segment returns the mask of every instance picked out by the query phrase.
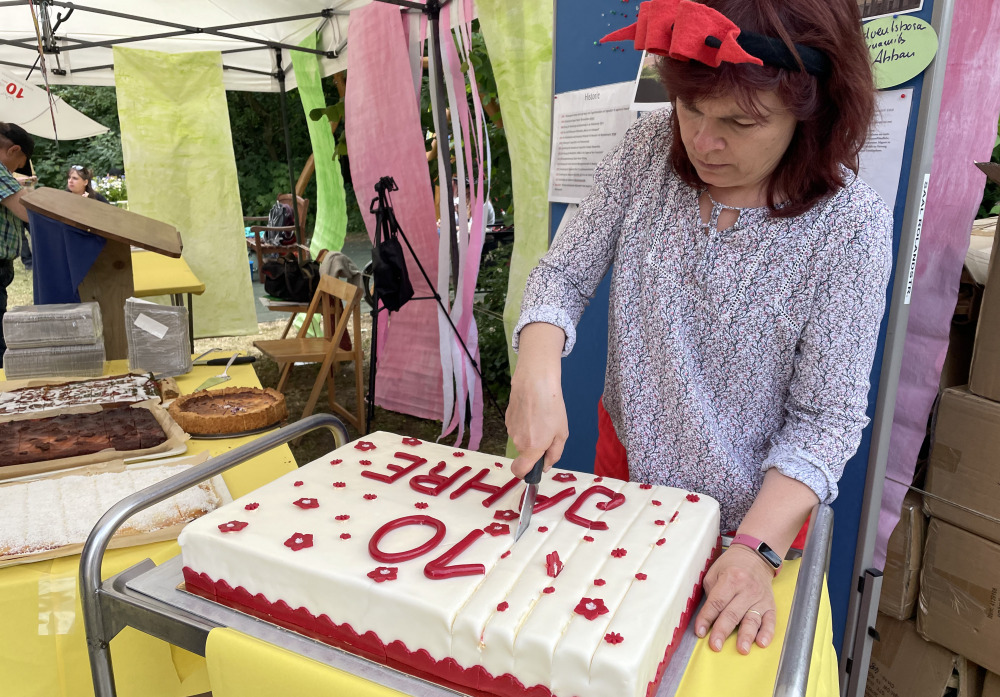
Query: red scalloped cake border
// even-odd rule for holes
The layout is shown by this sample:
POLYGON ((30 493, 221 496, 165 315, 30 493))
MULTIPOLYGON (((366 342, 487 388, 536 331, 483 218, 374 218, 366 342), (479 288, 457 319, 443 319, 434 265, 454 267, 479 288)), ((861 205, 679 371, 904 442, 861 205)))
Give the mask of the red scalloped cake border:
MULTIPOLYGON (((252 595, 242 586, 232 587, 224 580, 215 580, 184 565, 183 572, 186 590, 205 598, 380 663, 444 686, 472 690, 475 697, 556 697, 549 688, 539 684, 528 688, 509 673, 495 678, 481 666, 464 668, 451 658, 436 660, 424 649, 412 651, 398 640, 385 645, 372 630, 359 635, 348 623, 337 625, 326 615, 314 616, 304 608, 293 609, 281 599, 273 603, 261 594, 252 595)), ((722 541, 720 537, 706 562, 652 681, 647 686, 646 697, 653 696, 702 596, 702 583, 705 574, 720 552, 722 541)))

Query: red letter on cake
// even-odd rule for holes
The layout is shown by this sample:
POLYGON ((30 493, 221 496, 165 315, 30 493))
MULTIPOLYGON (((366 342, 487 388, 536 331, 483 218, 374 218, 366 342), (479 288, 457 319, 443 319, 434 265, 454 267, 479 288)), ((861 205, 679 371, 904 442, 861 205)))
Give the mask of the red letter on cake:
POLYGON ((624 503, 625 497, 612 491, 606 487, 598 485, 585 490, 565 513, 566 519, 585 528, 597 530, 604 530, 608 529, 607 523, 602 521, 593 521, 580 516, 577 512, 590 497, 596 495, 602 495, 607 497, 609 501, 597 503, 596 507, 602 510, 610 510, 624 503))
POLYGON ((368 547, 370 556, 376 560, 387 564, 415 559, 436 547, 445 536, 446 528, 443 522, 435 518, 424 515, 415 515, 400 518, 390 521, 379 528, 370 539, 368 547), (425 525, 434 527, 436 531, 433 537, 423 544, 413 549, 390 553, 384 552, 379 549, 381 538, 387 533, 409 525, 425 525))
POLYGON ((471 470, 471 467, 464 466, 448 478, 440 473, 446 468, 446 462, 441 462, 432 468, 429 474, 413 476, 409 481, 411 488, 419 492, 432 496, 437 496, 450 488, 452 484, 471 470))
MULTIPOLYGON (((537 495, 536 502, 532 509, 533 514, 543 511, 553 506, 561 501, 574 495, 576 491, 574 487, 569 487, 552 496, 537 495)), ((523 506, 523 494, 522 494, 520 506, 523 506)))
POLYGON ((391 484, 405 476, 408 473, 424 464, 428 460, 416 456, 401 452, 396 452, 395 457, 412 462, 406 467, 393 463, 387 465, 388 469, 395 473, 391 475, 387 475, 366 470, 361 472, 362 476, 391 484))
POLYGON ((459 542, 443 554, 426 565, 424 572, 426 577, 433 580, 472 575, 485 575, 485 569, 484 564, 447 565, 474 543, 483 533, 483 529, 475 529, 459 542))
POLYGON ((473 489, 492 494, 482 501, 484 507, 490 507, 496 503, 501 497, 518 485, 522 480, 514 476, 502 487, 486 484, 481 481, 490 473, 490 469, 483 469, 450 495, 450 499, 455 499, 467 492, 468 490, 473 489))

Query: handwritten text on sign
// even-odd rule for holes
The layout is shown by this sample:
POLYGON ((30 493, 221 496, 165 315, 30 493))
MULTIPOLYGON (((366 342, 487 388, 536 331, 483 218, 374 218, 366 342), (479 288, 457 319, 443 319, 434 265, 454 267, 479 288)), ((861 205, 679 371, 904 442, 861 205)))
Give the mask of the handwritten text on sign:
POLYGON ((880 18, 864 24, 864 33, 872 60, 877 88, 884 89, 901 84, 921 73, 932 61, 938 49, 938 40, 933 27, 923 20, 911 16, 901 15, 880 18))

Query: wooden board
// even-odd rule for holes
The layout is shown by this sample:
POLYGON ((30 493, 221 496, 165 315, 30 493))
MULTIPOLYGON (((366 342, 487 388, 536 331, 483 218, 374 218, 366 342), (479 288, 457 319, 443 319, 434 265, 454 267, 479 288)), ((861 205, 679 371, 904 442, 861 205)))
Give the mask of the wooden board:
POLYGON ((139 247, 175 258, 180 257, 183 246, 179 232, 171 225, 121 209, 116 206, 102 203, 66 191, 49 188, 41 188, 23 195, 21 201, 28 210, 107 239, 139 247))
POLYGON ((103 335, 107 360, 128 359, 128 350, 124 309, 126 300, 134 294, 130 245, 109 238, 86 276, 78 287, 81 302, 96 301, 100 307, 103 325, 103 335))

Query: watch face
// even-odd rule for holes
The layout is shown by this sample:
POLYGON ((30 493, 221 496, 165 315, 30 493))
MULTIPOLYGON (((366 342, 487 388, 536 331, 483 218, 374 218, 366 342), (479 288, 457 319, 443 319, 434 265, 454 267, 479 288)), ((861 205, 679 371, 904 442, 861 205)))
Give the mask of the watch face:
POLYGON ((775 552, 765 543, 761 542, 758 548, 758 552, 768 561, 768 563, 776 569, 781 566, 783 561, 779 555, 775 552))

